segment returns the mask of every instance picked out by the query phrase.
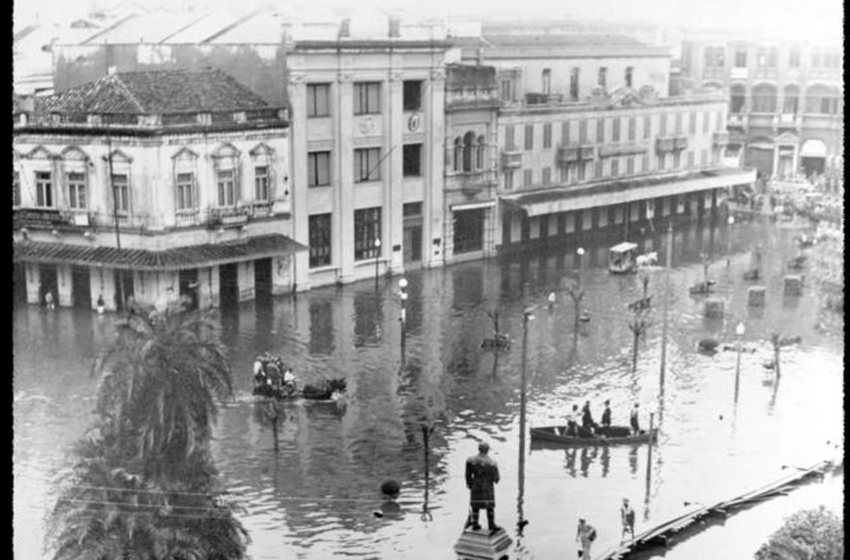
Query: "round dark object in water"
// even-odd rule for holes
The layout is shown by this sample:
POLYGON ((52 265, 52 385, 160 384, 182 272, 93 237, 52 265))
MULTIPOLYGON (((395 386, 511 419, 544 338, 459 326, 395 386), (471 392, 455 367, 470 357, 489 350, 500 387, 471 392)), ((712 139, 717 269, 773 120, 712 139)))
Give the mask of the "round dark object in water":
POLYGON ((390 496, 397 496, 400 492, 400 484, 396 480, 392 479, 387 479, 382 483, 380 488, 382 494, 390 496))

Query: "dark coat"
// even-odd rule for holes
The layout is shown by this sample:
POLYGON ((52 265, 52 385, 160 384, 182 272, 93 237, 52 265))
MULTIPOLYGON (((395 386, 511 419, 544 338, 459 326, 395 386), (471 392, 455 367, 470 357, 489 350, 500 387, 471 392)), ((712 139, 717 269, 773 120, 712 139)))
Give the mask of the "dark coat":
POLYGON ((611 412, 610 408, 606 407, 602 415, 601 420, 601 425, 604 427, 610 427, 611 423, 611 412))
POLYGON ((585 429, 589 429, 595 426, 589 406, 585 406, 582 411, 582 425, 585 429))
POLYGON ((500 478, 497 463, 487 455, 479 454, 468 459, 466 463, 466 469, 465 473, 466 483, 470 491, 470 505, 477 508, 493 508, 495 505, 495 499, 494 484, 499 482, 500 478))

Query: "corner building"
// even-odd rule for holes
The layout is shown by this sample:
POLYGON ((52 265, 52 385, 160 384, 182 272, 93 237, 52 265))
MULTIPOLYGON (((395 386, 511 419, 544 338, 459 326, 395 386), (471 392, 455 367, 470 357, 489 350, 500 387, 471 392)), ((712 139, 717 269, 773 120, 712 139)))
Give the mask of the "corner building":
POLYGON ((296 255, 297 290, 400 272, 406 268, 441 266, 445 258, 442 226, 444 139, 445 32, 437 25, 409 25, 363 8, 346 20, 304 24, 293 22, 286 25, 288 93, 292 110, 292 171, 295 238, 309 244, 309 252, 296 255))

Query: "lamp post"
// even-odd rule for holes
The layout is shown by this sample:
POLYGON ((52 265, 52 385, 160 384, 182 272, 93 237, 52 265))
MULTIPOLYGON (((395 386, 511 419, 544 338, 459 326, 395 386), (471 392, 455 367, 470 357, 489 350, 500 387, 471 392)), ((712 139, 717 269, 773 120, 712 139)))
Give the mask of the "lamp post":
POLYGON ((736 372, 735 385, 735 401, 737 402, 739 387, 740 365, 742 346, 742 339, 745 332, 745 327, 743 322, 739 322, 736 328, 736 333, 738 337, 737 344, 736 372))
POLYGON ((375 291, 378 292, 379 272, 379 262, 381 242, 380 238, 376 237, 374 241, 375 255, 375 291))
POLYGON ((406 341, 406 301, 408 297, 406 290, 408 283, 405 278, 401 278, 398 283, 399 289, 399 294, 401 306, 400 310, 401 342, 402 360, 404 360, 406 341))
POLYGON ((732 243, 731 234, 732 233, 731 228, 735 223, 735 219, 733 215, 730 215, 727 219, 727 269, 731 264, 731 247, 732 243))
POLYGON ((583 255, 585 254, 585 250, 580 246, 576 251, 579 258, 578 275, 578 280, 579 284, 578 287, 580 291, 582 287, 582 281, 583 255))

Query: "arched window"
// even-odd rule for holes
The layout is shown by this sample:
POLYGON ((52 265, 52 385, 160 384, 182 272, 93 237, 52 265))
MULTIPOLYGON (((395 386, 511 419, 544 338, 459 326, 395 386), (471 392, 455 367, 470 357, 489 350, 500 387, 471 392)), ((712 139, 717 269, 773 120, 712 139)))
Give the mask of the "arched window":
POLYGON ((218 147, 219 148, 213 153, 214 167, 217 189, 217 198, 218 206, 227 207, 235 206, 240 199, 239 162, 240 153, 232 144, 226 143, 218 147))
POLYGON ((464 136, 463 143, 463 150, 462 169, 464 172, 468 172, 472 170, 472 161, 475 144, 475 136, 473 132, 469 132, 464 136))
POLYGON ((89 157, 82 150, 75 146, 71 146, 63 150, 61 155, 62 161, 64 183, 66 188, 66 199, 69 208, 76 210, 87 210, 89 205, 88 172, 88 167, 89 157))
POLYGON ((774 113, 776 109, 777 94, 775 86, 768 84, 759 84, 752 89, 752 111, 755 113, 774 113))
POLYGON ((799 90, 797 86, 793 84, 789 84, 784 89, 783 113, 789 114, 793 114, 797 113, 799 104, 799 90))
POLYGON ((806 112, 817 114, 839 114, 839 92, 837 88, 831 87, 824 85, 813 85, 806 90, 806 112))
POLYGON ((741 84, 735 84, 730 87, 730 113, 740 113, 744 111, 746 100, 745 86, 741 84))
POLYGON ((453 161, 453 171, 458 172, 462 170, 463 145, 460 136, 454 140, 453 161))
POLYGON ((485 168, 485 156, 486 144, 485 139, 482 134, 478 139, 476 146, 476 169, 480 170, 485 168))

